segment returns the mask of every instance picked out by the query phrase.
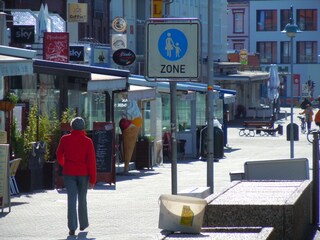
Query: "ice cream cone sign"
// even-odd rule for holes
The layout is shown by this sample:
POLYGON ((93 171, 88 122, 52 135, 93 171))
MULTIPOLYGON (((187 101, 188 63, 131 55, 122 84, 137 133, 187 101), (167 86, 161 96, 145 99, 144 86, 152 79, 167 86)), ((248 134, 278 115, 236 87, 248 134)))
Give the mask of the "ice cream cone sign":
POLYGON ((124 169, 125 173, 129 171, 129 163, 131 160, 132 156, 140 129, 142 125, 142 119, 140 110, 136 102, 136 101, 131 100, 128 104, 126 109, 123 113, 123 118, 119 121, 119 126, 122 132, 123 150, 123 156, 125 165, 124 169))

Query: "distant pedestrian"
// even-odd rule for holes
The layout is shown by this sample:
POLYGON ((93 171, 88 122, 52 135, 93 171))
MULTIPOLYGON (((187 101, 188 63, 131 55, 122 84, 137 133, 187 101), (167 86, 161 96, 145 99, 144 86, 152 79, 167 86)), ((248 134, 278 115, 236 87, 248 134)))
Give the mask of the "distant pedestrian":
POLYGON ((320 109, 319 109, 316 114, 314 119, 315 123, 319 128, 320 126, 320 109))
POLYGON ((306 104, 306 107, 303 112, 299 113, 300 114, 304 114, 305 116, 305 120, 307 124, 307 127, 308 133, 311 129, 311 124, 313 120, 313 113, 314 115, 312 108, 310 104, 306 104))
POLYGON ((72 129, 70 134, 67 134, 61 137, 56 153, 59 164, 63 167, 64 183, 66 187, 68 200, 68 208, 67 215, 68 221, 69 235, 75 235, 75 231, 78 226, 78 219, 77 212, 79 215, 80 230, 82 231, 89 226, 87 206, 87 188, 92 189, 96 182, 96 157, 93 142, 90 138, 86 136, 86 132, 84 131, 85 121, 80 117, 76 117, 71 122, 72 129), (78 212, 77 209, 77 199, 78 201, 78 212))

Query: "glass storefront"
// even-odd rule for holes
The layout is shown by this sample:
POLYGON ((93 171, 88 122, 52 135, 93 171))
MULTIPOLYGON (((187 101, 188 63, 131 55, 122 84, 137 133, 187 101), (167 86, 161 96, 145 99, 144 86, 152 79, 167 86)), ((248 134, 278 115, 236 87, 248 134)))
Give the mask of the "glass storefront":
MULTIPOLYGON (((177 124, 178 128, 177 131, 189 131, 192 127, 192 119, 195 113, 195 121, 196 126, 202 126, 206 125, 206 94, 198 92, 193 92, 186 94, 181 94, 177 96, 177 124), (194 100, 196 104, 195 108, 191 107, 194 100)), ((170 130, 170 121, 171 117, 170 108, 170 94, 166 93, 162 93, 161 95, 163 107, 162 114, 162 122, 164 130, 170 130)), ((214 99, 214 117, 221 121, 222 121, 223 117, 223 99, 214 99)))
POLYGON ((39 106, 39 114, 43 115, 48 114, 50 117, 54 112, 61 115, 60 109, 64 98, 68 102, 64 102, 66 108, 76 112, 77 115, 83 117, 87 123, 88 130, 92 130, 93 122, 98 121, 105 121, 106 117, 106 94, 102 92, 87 92, 86 79, 68 77, 66 86, 64 84, 62 79, 55 75, 39 74, 32 75, 13 77, 10 83, 11 84, 10 88, 17 93, 22 102, 28 102, 30 107, 35 105, 39 106), (66 92, 66 97, 63 96, 62 89, 63 89, 62 84, 68 89, 66 92))

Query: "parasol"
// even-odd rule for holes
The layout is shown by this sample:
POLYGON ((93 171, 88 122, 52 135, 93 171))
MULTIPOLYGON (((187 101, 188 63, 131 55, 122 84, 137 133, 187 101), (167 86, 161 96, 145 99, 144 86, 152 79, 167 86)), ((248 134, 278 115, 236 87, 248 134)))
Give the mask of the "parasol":
POLYGON ((268 84, 268 98, 273 101, 278 99, 279 95, 279 91, 278 90, 280 83, 277 67, 277 65, 276 64, 272 64, 270 65, 269 76, 270 76, 268 84))
POLYGON ((38 39, 40 42, 42 37, 43 39, 43 33, 48 31, 47 27, 48 28, 47 20, 47 16, 45 10, 45 8, 43 4, 41 4, 40 10, 38 14, 38 20, 37 24, 38 28, 38 39))

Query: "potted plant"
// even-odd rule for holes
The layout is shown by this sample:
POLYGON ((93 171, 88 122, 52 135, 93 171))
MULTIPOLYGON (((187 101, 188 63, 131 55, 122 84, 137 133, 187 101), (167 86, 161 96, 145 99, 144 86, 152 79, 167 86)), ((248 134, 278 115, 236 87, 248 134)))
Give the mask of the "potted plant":
POLYGON ((30 109, 30 110, 25 131, 21 132, 17 131, 16 127, 12 127, 12 135, 11 139, 12 149, 16 157, 21 157, 22 159, 21 163, 17 172, 16 178, 20 189, 23 192, 27 192, 44 188, 53 188, 54 180, 54 164, 52 164, 52 150, 50 146, 54 140, 52 136, 54 129, 58 124, 52 121, 58 121, 55 119, 51 120, 48 115, 49 114, 39 115, 37 104, 30 109))
POLYGON ((6 93, 4 99, 0 101, 0 110, 5 111, 11 111, 14 107, 18 101, 19 99, 18 95, 14 92, 10 92, 12 91, 6 93))

